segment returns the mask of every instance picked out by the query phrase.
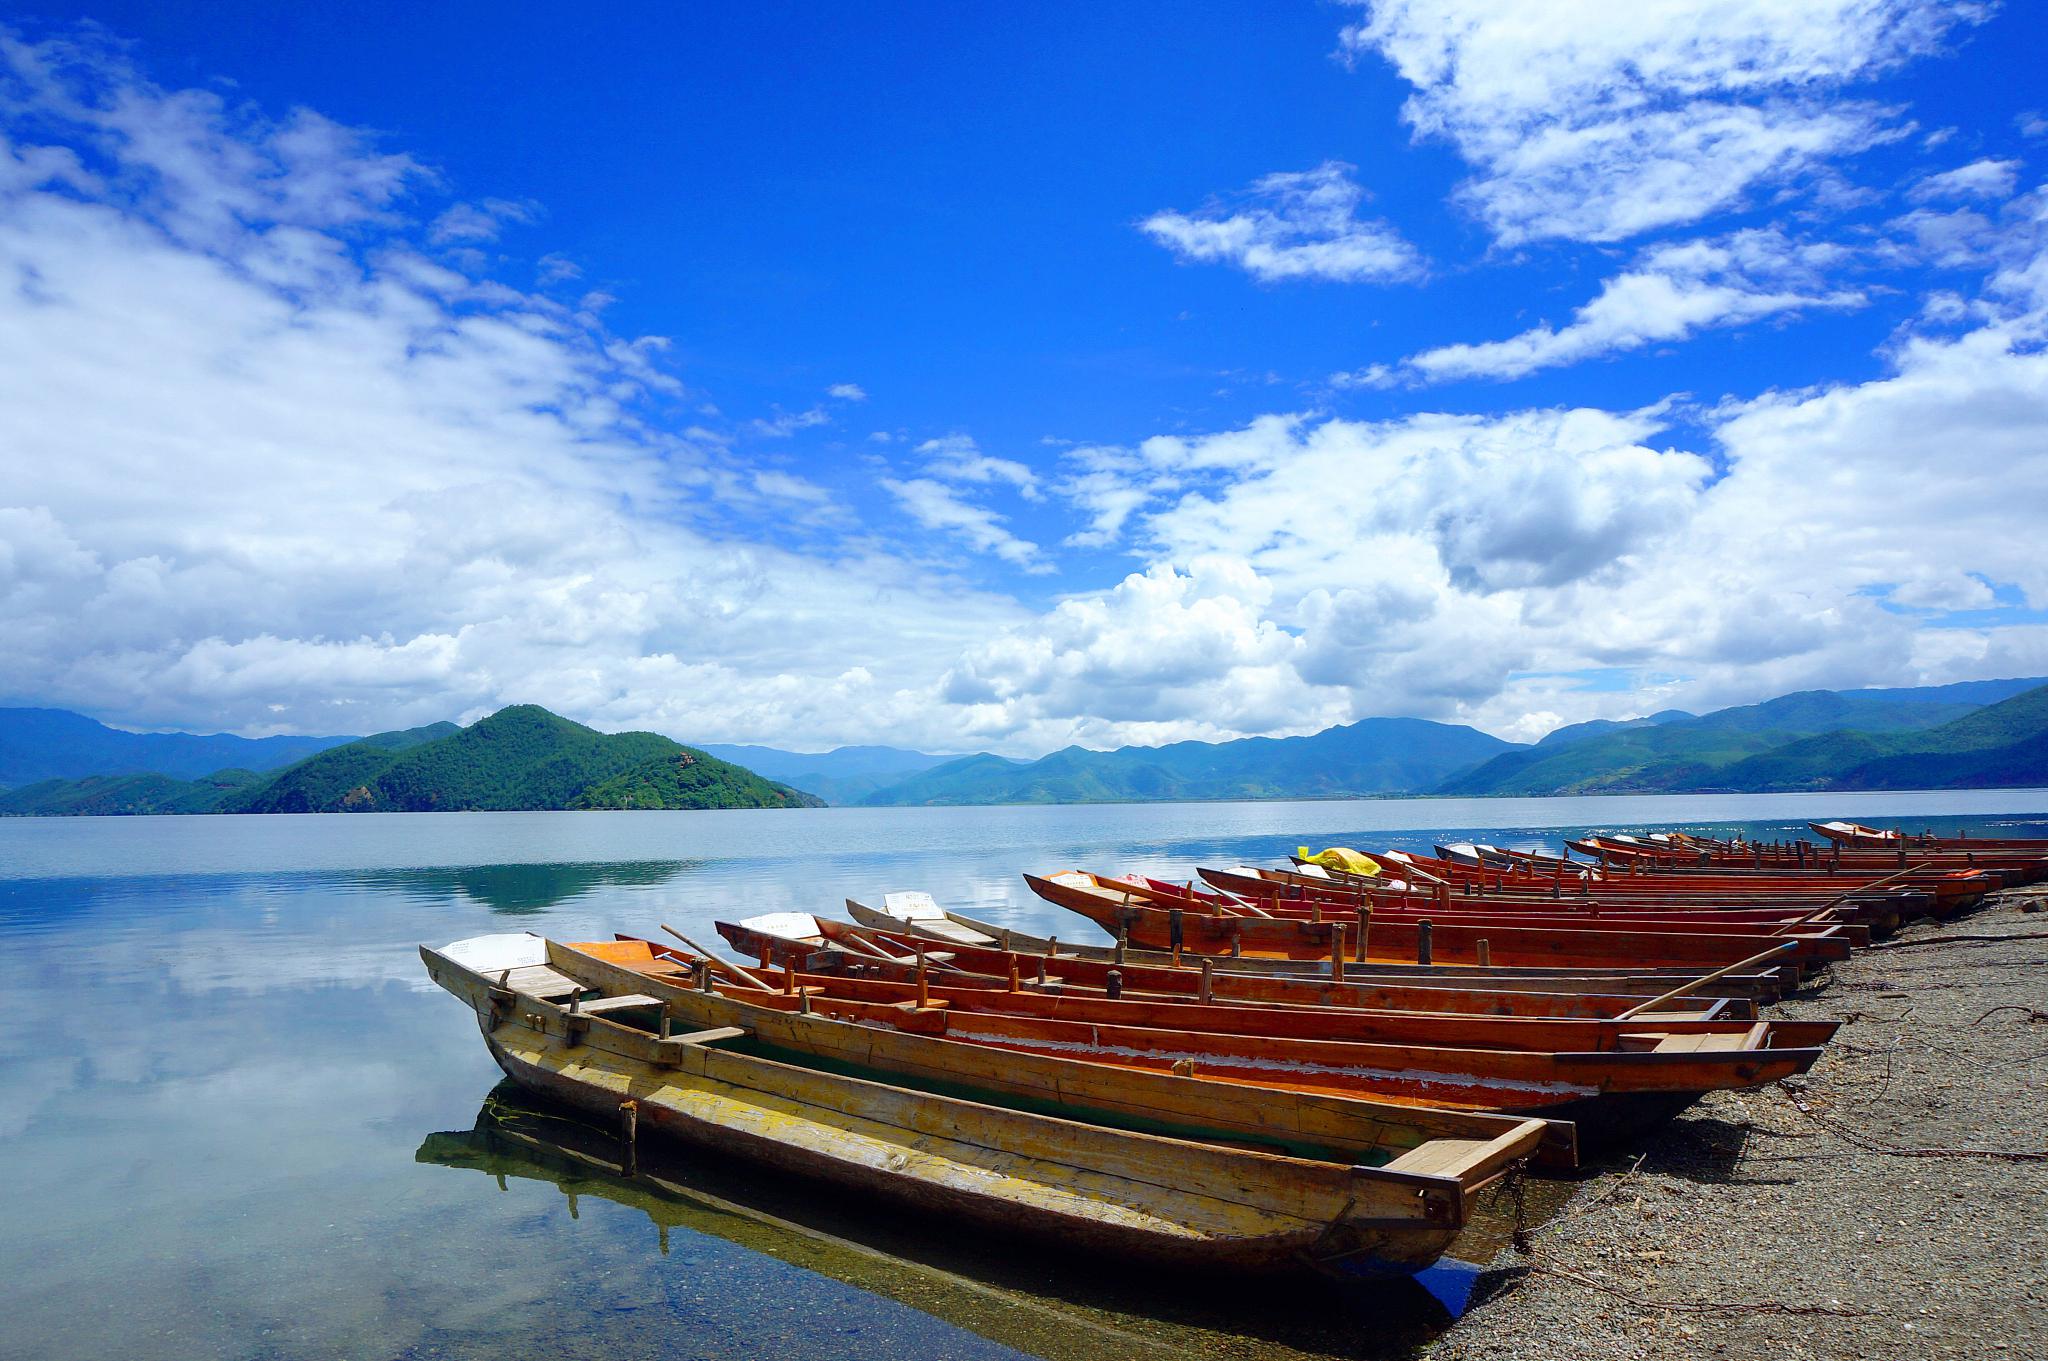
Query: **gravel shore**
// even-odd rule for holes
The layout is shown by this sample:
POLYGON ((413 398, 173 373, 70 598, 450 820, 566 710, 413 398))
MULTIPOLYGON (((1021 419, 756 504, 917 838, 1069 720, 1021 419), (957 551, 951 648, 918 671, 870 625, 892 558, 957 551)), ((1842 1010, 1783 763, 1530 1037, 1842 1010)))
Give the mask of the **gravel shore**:
POLYGON ((1497 1359, 1782 1357, 1845 1361, 1876 1357, 2048 1357, 2048 1037, 2048 893, 2039 887, 1999 895, 1958 921, 1919 924, 1853 959, 1771 1015, 1838 1018, 1848 1022, 1815 1070, 1780 1089, 1717 1094, 1584 1181, 1563 1208, 1496 1261, 1481 1287, 1487 1298, 1421 1354, 1438 1361, 1497 1359), (1969 1150, 2034 1154, 2030 1160, 1984 1155, 1969 1150))

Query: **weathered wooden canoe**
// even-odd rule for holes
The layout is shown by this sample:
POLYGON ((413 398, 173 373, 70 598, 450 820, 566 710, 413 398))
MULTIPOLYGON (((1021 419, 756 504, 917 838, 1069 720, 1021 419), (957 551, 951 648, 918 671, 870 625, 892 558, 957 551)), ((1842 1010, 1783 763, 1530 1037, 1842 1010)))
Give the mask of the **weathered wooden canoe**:
MULTIPOLYGON (((1369 906, 1374 924, 1428 920, 1440 926, 1515 926, 1562 930, 1593 929, 1698 934, 1836 937, 1853 947, 1870 943, 1870 927, 1809 903, 1766 907, 1696 907, 1668 904, 1624 904, 1608 900, 1556 901, 1498 893, 1479 897, 1459 895, 1437 900, 1374 891, 1366 880, 1339 882, 1328 874, 1245 867, 1245 871, 1200 870, 1212 882, 1259 883, 1269 891, 1246 890, 1245 898, 1268 916, 1317 920, 1329 913, 1369 906)), ((1230 906, 1183 907, 1213 915, 1231 915, 1230 906)), ((1130 881, 1094 876, 1101 885, 1124 889, 1130 881)), ((1133 891, 1149 889, 1150 885, 1132 885, 1133 891)), ((1155 906, 1181 905, 1152 901, 1155 906)))
MULTIPOLYGON (((784 974, 829 996, 897 1005, 924 997, 944 1003, 955 1011, 1025 1016, 1098 1025, 1125 1025, 1169 1030, 1465 1049, 1482 1048, 1541 1053, 1651 1049, 1673 1035, 1718 1036, 1717 1046, 1738 1039, 1749 1043, 1760 1025, 1768 1048, 1814 1047, 1828 1042, 1839 1027, 1832 1021, 1748 1021, 1689 1016, 1644 1015, 1626 1019, 1535 1018, 1478 1014, 1393 1011, 1171 998, 1121 991, 1114 999, 1101 991, 1050 990, 1037 987, 1020 971, 1011 981, 956 971, 966 951, 940 952, 918 960, 886 960, 834 949, 822 953, 786 935, 769 952, 784 974)), ((731 944, 820 922, 803 914, 782 913, 738 923, 718 923, 716 929, 731 944)))
MULTIPOLYGON (((1074 911, 1111 933, 1153 949, 1185 948, 1198 953, 1313 959, 1344 951, 1341 933, 1352 931, 1352 922, 1271 917, 1216 917, 1148 906, 1072 872, 1047 879, 1027 874, 1024 879, 1042 897, 1074 911)), ((1581 967, 1622 967, 1630 964, 1687 967, 1703 972, 1747 959, 1779 943, 1772 938, 1744 935, 1693 935, 1685 933, 1449 925, 1431 930, 1434 961, 1476 965, 1481 941, 1488 942, 1490 958, 1505 964, 1581 967)), ((1372 923, 1366 964, 1385 958, 1416 958, 1420 920, 1372 923)), ((1837 935, 1796 938, 1786 956, 1804 968, 1849 957, 1850 945, 1837 935)))
MULTIPOLYGON (((984 1049, 896 1020, 916 1010, 913 988, 903 988, 883 1023, 847 1026, 815 1005, 827 989, 801 986, 801 975, 776 974, 773 981, 712 959, 642 938, 620 935, 615 941, 550 944, 553 967, 595 987, 632 987, 661 999, 680 1024, 744 1026, 754 1052, 831 1065, 838 1071, 1015 1108, 1053 1113, 1102 1125, 1368 1166, 1379 1166, 1433 1139, 1493 1139, 1520 1127, 1516 1123, 1473 1126, 1462 1121, 1474 1113, 1498 1122, 1502 1116, 1352 1095, 1218 1085, 1199 1075, 1143 1069, 1111 1073, 1078 1057, 1054 1053, 992 1057, 984 1049)), ((1546 1121, 1531 1156, 1546 1167, 1575 1166, 1576 1130, 1565 1122, 1546 1121)), ((935 1002, 923 1010, 935 1014, 946 1006, 935 1002)))
MULTIPOLYGON (((1347 964, 1344 981, 1364 984, 1421 985, 1509 992, 1586 993, 1654 998, 1700 975, 1697 969, 1648 967, 1580 968, 1541 966, 1421 964, 1378 959, 1347 964)), ((844 904, 856 923, 874 928, 906 930, 937 943, 988 945, 1027 954, 1175 968, 1199 968, 1199 957, 1134 945, 1121 949, 1041 936, 939 908, 924 893, 891 893, 881 911, 847 898, 844 904)), ((1798 980, 1795 967, 1760 967, 1719 978, 1704 995, 1772 1003, 1798 980)), ((1211 956, 1216 973, 1297 978, 1326 975, 1327 959, 1237 956, 1211 956)))
MULTIPOLYGON (((781 965, 794 960, 799 968, 818 968, 835 961, 875 966, 884 976, 907 980, 920 952, 945 961, 944 968, 964 986, 1003 988, 1014 967, 1024 985, 1042 992, 1104 995, 1112 969, 1124 994, 1164 1000, 1197 1000, 1204 990, 1203 970, 1096 959, 1062 952, 1058 957, 928 939, 902 926, 874 927, 789 912, 718 925, 719 932, 739 954, 781 965), (893 972, 874 956, 878 953, 900 959, 893 972), (832 952, 828 961, 813 962, 820 951, 832 952)), ((1241 974, 1214 968, 1211 960, 1206 993, 1219 1004, 1362 1009, 1378 1011, 1598 1019, 1614 1017, 1655 1000, 1633 995, 1501 991, 1485 987, 1419 986, 1305 975, 1241 974)), ((1687 996, 1660 1003, 1647 1014, 1659 1019, 1753 1020, 1757 1008, 1747 999, 1687 996)))
MULTIPOLYGON (((1621 1051, 1546 1053, 1310 1040, 1061 1021, 967 1010, 970 1003, 873 1002, 847 998, 830 985, 808 989, 792 976, 781 993, 752 981, 718 983, 729 999, 744 985, 749 1002, 1019 1054, 1070 1059, 1123 1070, 1175 1073, 1233 1085, 1463 1110, 1544 1116, 1575 1121, 1583 1139, 1602 1145, 1626 1137, 1683 1109, 1707 1091, 1750 1087, 1803 1072, 1819 1058, 1819 1048, 1774 1048, 1772 1029, 1762 1023, 1737 1036, 1643 1036, 1644 1049, 1621 1051)), ((697 956, 637 940, 618 943, 620 949, 650 950, 674 968, 696 970, 697 956)))
MULTIPOLYGON (((421 953, 432 979, 473 1008, 495 1061, 520 1085, 606 1117, 631 1102, 641 1131, 719 1147, 784 1172, 819 1177, 1002 1231, 1038 1233, 1083 1249, 1158 1261, 1268 1272, 1310 1267, 1336 1275, 1403 1274, 1434 1262, 1462 1226, 1479 1189, 1536 1150, 1547 1126, 1519 1121, 1495 1139, 1431 1141, 1378 1168, 1314 1160, 1114 1129, 902 1087, 718 1047, 751 1038, 738 1026, 677 1033, 670 1021, 690 994, 643 971, 625 970, 614 987, 593 980, 617 965, 525 935, 483 936, 421 953)), ((799 1016, 811 1029, 833 1022, 799 1016)), ((722 999, 703 997, 706 1012, 722 999)))

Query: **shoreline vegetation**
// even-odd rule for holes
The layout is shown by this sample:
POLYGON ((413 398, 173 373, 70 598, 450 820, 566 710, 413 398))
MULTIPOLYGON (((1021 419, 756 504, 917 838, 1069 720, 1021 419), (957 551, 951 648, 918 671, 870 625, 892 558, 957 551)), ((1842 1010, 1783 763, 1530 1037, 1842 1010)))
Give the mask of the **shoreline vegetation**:
POLYGON ((601 733, 533 705, 510 706, 466 728, 447 722, 360 738, 247 738, 122 732, 60 710, 0 710, 0 786, 0 816, 401 811, 683 810, 712 808, 970 806, 1676 794, 2018 789, 2048 786, 2048 684, 2032 678, 1909 689, 1805 692, 1701 715, 1672 710, 1629 722, 1594 721, 1556 730, 1532 745, 1513 744, 1468 727, 1409 718, 1368 719, 1305 736, 1098 750, 1069 748, 1029 762, 983 753, 956 758, 875 746, 806 754, 765 747, 688 746, 652 732, 601 733), (236 762, 200 773, 209 759, 236 762))

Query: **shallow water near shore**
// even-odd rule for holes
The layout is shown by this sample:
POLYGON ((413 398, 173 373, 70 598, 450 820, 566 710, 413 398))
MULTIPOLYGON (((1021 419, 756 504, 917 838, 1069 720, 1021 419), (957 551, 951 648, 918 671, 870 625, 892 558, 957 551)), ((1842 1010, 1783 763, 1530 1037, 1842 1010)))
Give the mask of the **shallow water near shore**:
MULTIPOLYGON (((1586 828, 1707 827, 1786 837, 1811 817, 1844 817, 1976 834, 2048 836, 2048 790, 1922 794, 1405 801, 752 812, 0 820, 0 979, 15 1023, 0 1033, 0 1144, 14 1192, 0 1235, 0 1357, 759 1356, 1406 1355, 1465 1307, 1477 1266, 1448 1263, 1419 1282, 1349 1292, 1317 1284, 1239 1289, 1065 1258, 703 1158, 667 1158, 622 1177, 603 1134, 503 1088, 466 1011, 425 981, 414 947, 515 928, 575 939, 670 923, 708 939, 712 921, 774 910, 837 911, 840 898, 922 887, 950 906, 1021 928, 1098 940, 1094 928, 1031 897, 1017 872, 1086 866, 1188 877, 1196 864, 1279 858, 1302 842, 1415 847, 1466 837, 1554 849, 1561 834, 1586 828)), ((1453 1250, 1467 1264, 1490 1259, 1512 1218, 1504 1206, 1453 1250)), ((1558 1194, 1538 1185, 1528 1205, 1539 1216, 1558 1194)))

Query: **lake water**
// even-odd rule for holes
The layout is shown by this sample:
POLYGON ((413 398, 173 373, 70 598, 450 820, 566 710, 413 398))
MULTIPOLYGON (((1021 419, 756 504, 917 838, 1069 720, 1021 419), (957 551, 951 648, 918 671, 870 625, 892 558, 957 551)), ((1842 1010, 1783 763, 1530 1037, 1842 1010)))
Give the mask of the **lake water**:
MULTIPOLYGON (((563 1357, 930 1357, 1404 1354, 1463 1306, 1475 1273, 1453 1264, 1416 1283, 1351 1294, 1318 1285, 1237 1292, 1062 1259, 1056 1252, 982 1238, 702 1158, 662 1158, 630 1181, 607 1169, 609 1139, 503 1089, 467 1011, 424 981, 415 946, 514 928, 574 939, 670 924, 708 940, 712 921, 777 909, 834 911, 840 898, 922 887, 954 907, 1023 928, 1098 939, 1091 927, 1030 897, 1017 872, 1086 866, 1188 877, 1197 863, 1273 860, 1302 843, 1421 847, 1459 836, 1552 847, 1565 829, 1739 826, 1753 835, 1792 835, 1808 817, 1838 816, 1992 835, 2048 835, 2048 790, 1928 794, 1405 801, 751 812, 0 820, 0 1151, 12 1188, 0 1227, 0 1358, 563 1357)), ((1498 1243, 1481 1234, 1458 1251, 1483 1260, 1498 1243)))

